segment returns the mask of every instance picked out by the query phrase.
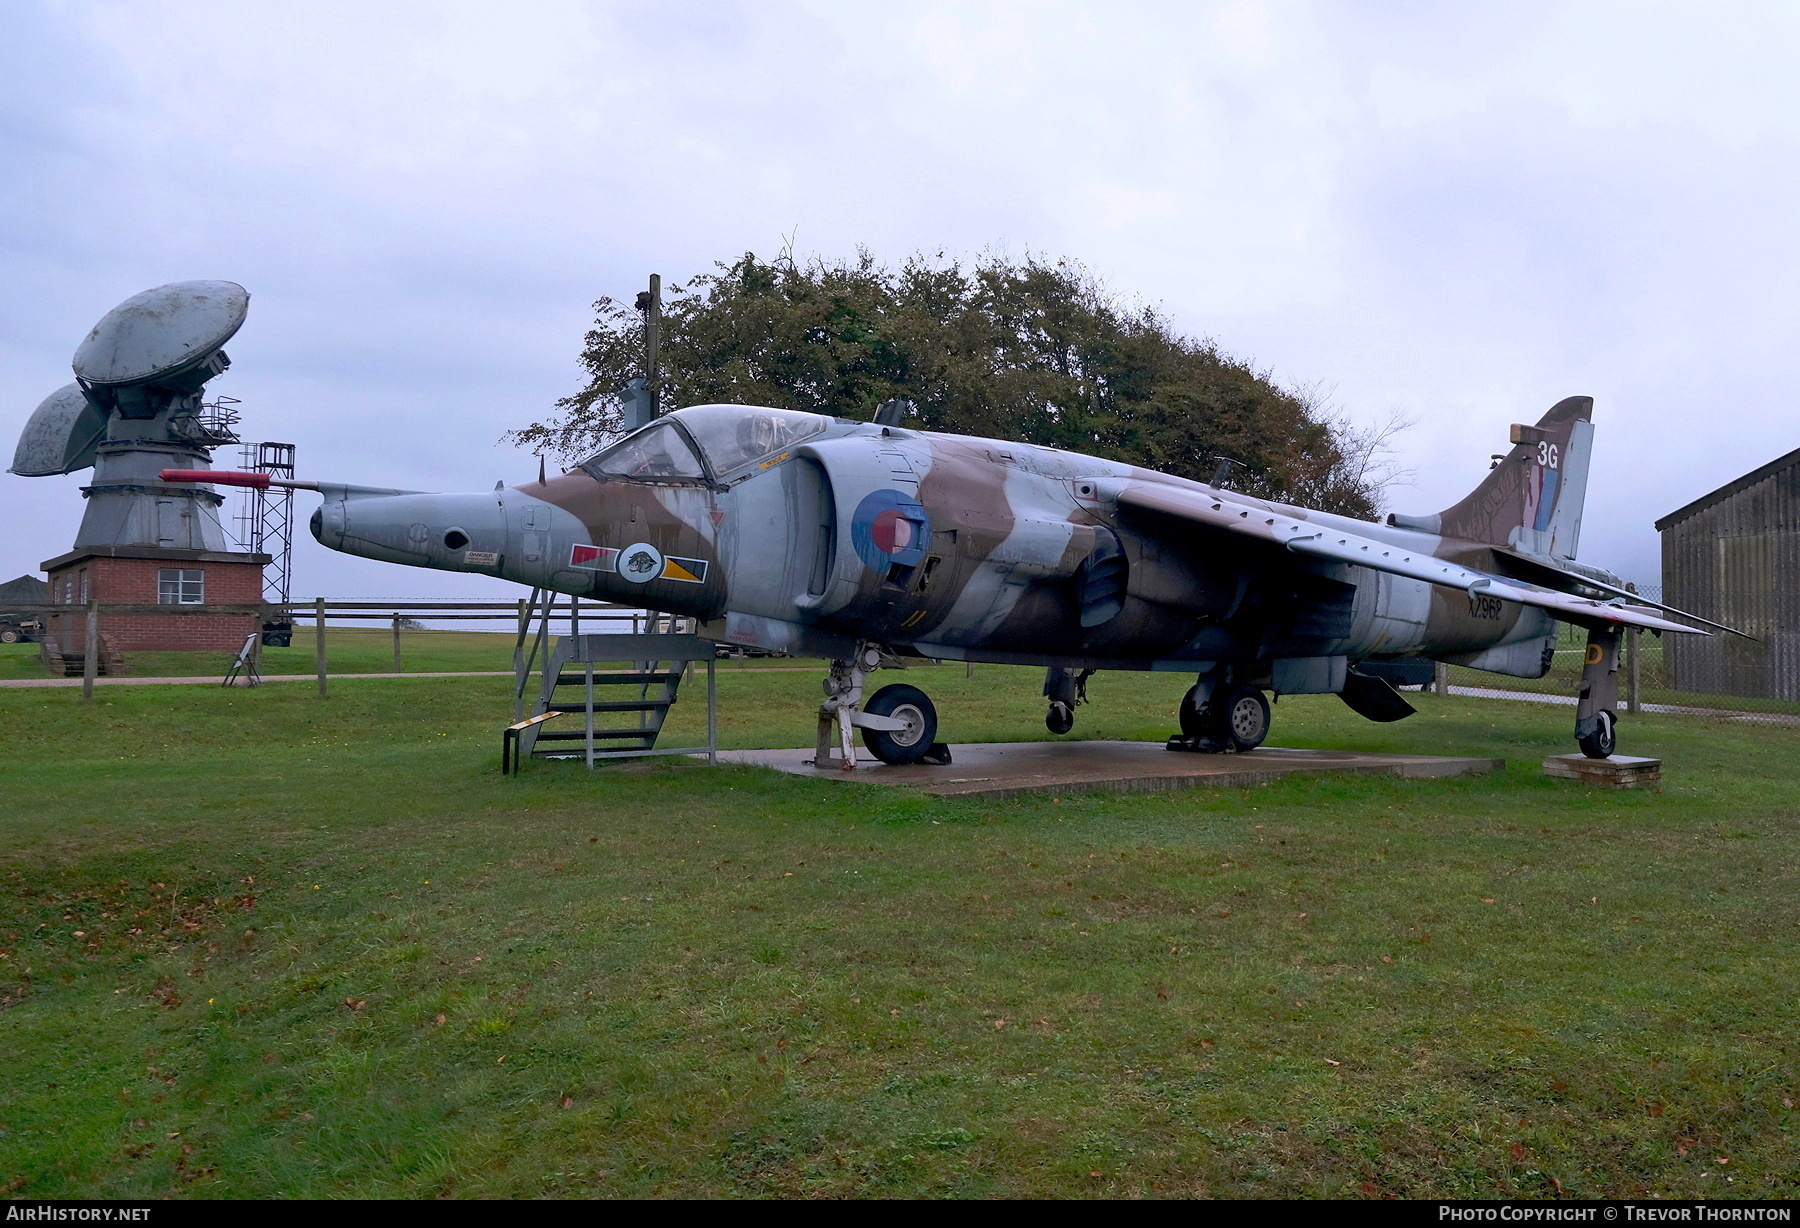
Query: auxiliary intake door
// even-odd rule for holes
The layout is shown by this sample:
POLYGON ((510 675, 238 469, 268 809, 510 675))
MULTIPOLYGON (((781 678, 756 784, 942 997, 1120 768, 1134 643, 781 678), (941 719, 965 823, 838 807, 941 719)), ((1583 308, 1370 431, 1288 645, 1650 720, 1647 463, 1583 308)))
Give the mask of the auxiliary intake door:
POLYGON ((838 530, 835 504, 829 478, 819 461, 802 457, 783 467, 783 476, 789 484, 788 502, 791 512, 786 589, 799 606, 818 607, 830 590, 836 563, 838 530))

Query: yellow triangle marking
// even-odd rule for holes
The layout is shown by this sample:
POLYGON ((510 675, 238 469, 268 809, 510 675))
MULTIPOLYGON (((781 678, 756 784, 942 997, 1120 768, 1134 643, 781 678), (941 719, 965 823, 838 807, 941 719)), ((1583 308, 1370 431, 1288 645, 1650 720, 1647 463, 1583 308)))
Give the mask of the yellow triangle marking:
POLYGON ((699 577, 680 565, 673 558, 665 558, 665 564, 662 578, 668 578, 693 582, 701 582, 699 577))

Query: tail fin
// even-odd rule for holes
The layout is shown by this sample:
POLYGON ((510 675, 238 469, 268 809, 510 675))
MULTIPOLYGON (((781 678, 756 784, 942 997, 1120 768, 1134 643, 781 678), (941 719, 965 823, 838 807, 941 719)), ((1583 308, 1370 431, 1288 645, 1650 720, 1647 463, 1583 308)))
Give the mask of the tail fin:
POLYGON ((1496 462, 1488 476, 1466 498, 1434 517, 1390 516, 1390 523, 1469 541, 1508 546, 1524 553, 1552 559, 1572 560, 1576 557, 1592 446, 1592 397, 1578 396, 1559 401, 1533 426, 1512 426, 1512 450, 1496 462))

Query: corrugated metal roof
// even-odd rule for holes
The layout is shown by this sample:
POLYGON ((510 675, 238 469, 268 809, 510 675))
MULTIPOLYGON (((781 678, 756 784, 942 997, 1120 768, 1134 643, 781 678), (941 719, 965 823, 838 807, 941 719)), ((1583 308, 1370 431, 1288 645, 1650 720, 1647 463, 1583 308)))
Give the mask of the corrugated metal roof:
POLYGON ((1654 523, 1657 531, 1663 531, 1748 489, 1789 467, 1800 464, 1800 449, 1796 449, 1668 514, 1654 523))

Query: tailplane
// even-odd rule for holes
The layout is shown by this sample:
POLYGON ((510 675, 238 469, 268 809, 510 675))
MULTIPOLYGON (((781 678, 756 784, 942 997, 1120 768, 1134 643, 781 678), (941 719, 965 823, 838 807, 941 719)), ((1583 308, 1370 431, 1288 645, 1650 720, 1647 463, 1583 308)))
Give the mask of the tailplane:
POLYGON ((1496 460, 1488 476, 1463 500, 1435 516, 1390 515, 1388 523, 1453 538, 1512 548, 1521 553, 1548 559, 1572 560, 1576 557, 1592 447, 1592 397, 1576 396, 1557 403, 1533 426, 1514 425, 1511 429, 1512 450, 1496 460))

